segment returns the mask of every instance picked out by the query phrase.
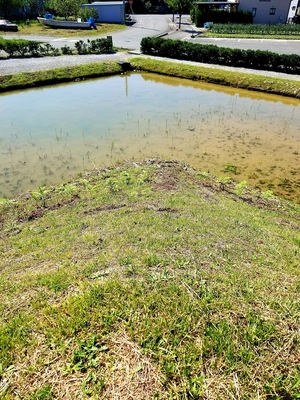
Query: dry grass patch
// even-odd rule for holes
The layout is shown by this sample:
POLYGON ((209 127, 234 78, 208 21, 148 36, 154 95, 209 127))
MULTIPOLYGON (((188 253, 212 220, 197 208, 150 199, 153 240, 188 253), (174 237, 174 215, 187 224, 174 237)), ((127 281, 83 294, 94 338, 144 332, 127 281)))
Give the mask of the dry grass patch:
POLYGON ((105 349, 97 359, 98 365, 92 370, 76 370, 72 364, 77 349, 73 339, 63 344, 60 349, 54 349, 54 345, 49 345, 45 337, 36 335, 35 340, 35 345, 28 354, 20 354, 13 368, 7 372, 2 382, 2 386, 9 385, 12 398, 33 399, 56 399, 67 400, 91 398, 95 399, 118 400, 151 400, 155 397, 161 399, 167 398, 163 383, 164 379, 163 375, 150 359, 143 355, 138 345, 128 337, 127 333, 124 329, 109 335, 101 345, 105 349), (94 384, 93 390, 90 383, 94 384))
POLYGON ((71 346, 63 350, 64 354, 54 353, 47 343, 46 338, 37 336, 34 348, 28 355, 20 354, 12 372, 7 378, 10 386, 10 391, 15 398, 30 399, 64 399, 68 400, 84 398, 82 391, 82 385, 88 374, 79 371, 75 371, 71 374, 65 374, 66 360, 72 356, 72 351, 71 346))
POLYGON ((163 383, 164 377, 157 367, 153 365, 149 359, 141 353, 139 346, 133 341, 130 338, 125 330, 112 335, 109 341, 110 353, 114 360, 112 365, 111 372, 103 391, 103 399, 128 400, 134 399, 137 400, 152 400, 156 395, 160 399, 167 398, 163 383))

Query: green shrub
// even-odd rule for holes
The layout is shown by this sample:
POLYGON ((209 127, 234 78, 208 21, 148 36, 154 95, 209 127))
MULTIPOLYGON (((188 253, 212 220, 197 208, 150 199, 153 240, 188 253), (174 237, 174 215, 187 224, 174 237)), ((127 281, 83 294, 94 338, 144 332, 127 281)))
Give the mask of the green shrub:
POLYGON ((93 8, 85 7, 81 9, 80 10, 78 15, 83 21, 87 21, 89 18, 93 18, 96 21, 99 17, 97 9, 93 8))
POLYGON ((62 47, 61 50, 63 55, 72 55, 73 51, 72 50, 69 46, 66 45, 62 47))
POLYGON ((110 39, 109 38, 105 39, 106 38, 97 38, 99 39, 91 40, 91 41, 88 39, 86 44, 83 40, 79 40, 79 41, 75 43, 75 47, 79 55, 80 54, 100 54, 107 53, 111 51, 112 51, 112 43, 110 39))
POLYGON ((0 51, 5 49, 4 48, 5 38, 4 40, 1 36, 0 38, 0 51))
POLYGON ((60 51, 59 49, 54 47, 48 43, 44 43, 46 44, 40 44, 39 47, 39 51, 40 55, 47 56, 56 56, 60 55, 60 51))
POLYGON ((32 56, 36 56, 40 55, 40 44, 37 42, 33 41, 29 41, 28 44, 28 53, 32 56))
POLYGON ((79 40, 79 41, 75 43, 75 47, 79 55, 80 54, 88 54, 89 50, 89 48, 88 44, 86 44, 83 40, 79 40))
POLYGON ((90 52, 93 53, 101 54, 106 53, 112 50, 111 47, 111 41, 107 39, 103 38, 97 38, 99 39, 91 40, 90 43, 90 52))

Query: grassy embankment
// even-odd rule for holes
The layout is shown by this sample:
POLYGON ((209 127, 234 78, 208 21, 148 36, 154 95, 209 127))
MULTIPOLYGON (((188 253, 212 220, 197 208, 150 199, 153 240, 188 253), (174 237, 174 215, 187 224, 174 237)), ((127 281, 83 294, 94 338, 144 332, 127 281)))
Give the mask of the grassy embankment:
MULTIPOLYGON (((131 58, 130 62, 135 70, 140 70, 180 77, 188 79, 199 80, 240 88, 265 92, 298 98, 300 94, 300 82, 292 80, 273 78, 264 76, 225 70, 209 67, 202 67, 174 62, 163 61, 141 57, 131 58)), ((77 79, 85 79, 114 74, 121 73, 122 69, 116 62, 105 62, 107 63, 87 64, 78 66, 58 68, 51 70, 28 73, 22 73, 11 75, 5 75, 0 77, 0 90, 5 91, 23 88, 71 81, 77 79)))
MULTIPOLYGON (((103 398, 142 399, 163 398, 194 399, 297 399, 300 395, 299 257, 300 249, 299 206, 278 200, 270 195, 203 174, 176 163, 157 162, 98 171, 52 188, 43 188, 14 200, 4 200, 0 206, 0 398, 45 399, 103 398)), ((194 79, 203 79, 212 82, 291 95, 299 92, 299 83, 209 69, 137 58, 131 61, 136 68, 194 79)), ((2 89, 56 82, 120 72, 120 67, 115 63, 104 63, 1 78, 2 89)))
POLYGON ((21 73, 10 75, 6 75, 0 76, 0 91, 17 90, 31 87, 51 85, 57 83, 73 81, 83 79, 93 78, 122 73, 122 68, 115 62, 102 62, 104 63, 83 64, 79 66, 72 66, 64 67, 48 70, 32 72, 21 73))
POLYGON ((129 165, 98 171, 51 188, 43 188, 14 200, 3 201, 0 207, 0 398, 45 399, 130 399, 297 399, 300 395, 300 283, 299 279, 300 231, 299 206, 247 188, 220 180, 190 169, 181 163, 155 162, 129 165))

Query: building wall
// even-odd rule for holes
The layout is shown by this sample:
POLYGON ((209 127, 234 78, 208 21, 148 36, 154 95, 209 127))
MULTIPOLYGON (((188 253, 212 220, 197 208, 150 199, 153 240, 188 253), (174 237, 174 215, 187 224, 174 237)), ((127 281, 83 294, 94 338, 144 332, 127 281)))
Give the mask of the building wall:
POLYGON ((109 23, 117 23, 124 24, 125 22, 125 3, 123 2, 115 2, 111 1, 113 2, 96 2, 89 4, 84 4, 80 7, 83 8, 87 7, 90 8, 94 8, 98 11, 98 15, 99 17, 96 22, 109 23))
POLYGON ((253 21, 255 23, 263 24, 267 24, 286 23, 290 7, 291 0, 240 0, 239 9, 241 11, 248 11, 252 12, 254 16, 253 21))

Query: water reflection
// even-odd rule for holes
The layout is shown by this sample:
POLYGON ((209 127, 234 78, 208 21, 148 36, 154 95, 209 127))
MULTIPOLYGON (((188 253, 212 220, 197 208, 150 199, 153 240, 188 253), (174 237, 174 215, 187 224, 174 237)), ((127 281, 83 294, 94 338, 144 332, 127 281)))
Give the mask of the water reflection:
POLYGON ((244 180, 265 190, 270 189, 279 194, 299 200, 300 186, 299 174, 300 104, 298 100, 269 95, 204 83, 145 73, 117 76, 90 81, 0 95, 1 131, 1 146, 0 197, 13 195, 43 185, 55 183, 69 178, 78 172, 98 166, 107 166, 122 160, 139 159, 158 156, 183 160, 196 167, 225 177, 233 173, 228 166, 233 165, 237 174, 232 177, 239 181, 244 180))

